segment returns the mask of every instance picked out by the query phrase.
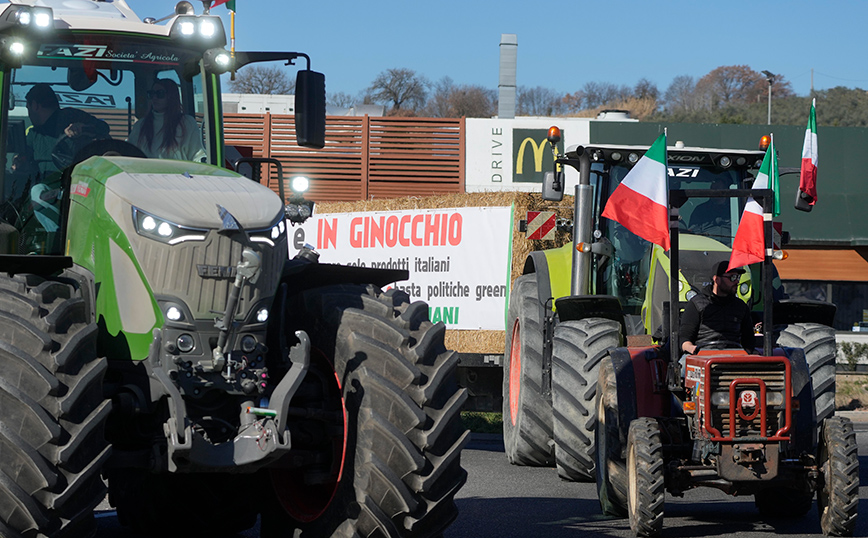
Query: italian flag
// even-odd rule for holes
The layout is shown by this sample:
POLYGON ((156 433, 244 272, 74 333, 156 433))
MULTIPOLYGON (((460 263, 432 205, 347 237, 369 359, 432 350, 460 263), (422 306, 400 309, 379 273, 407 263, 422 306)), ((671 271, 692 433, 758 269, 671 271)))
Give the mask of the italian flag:
POLYGON ((802 153, 800 180, 800 185, 799 190, 809 196, 807 202, 812 206, 816 203, 817 197, 816 183, 817 177, 818 152, 815 104, 815 99, 813 99, 809 119, 806 130, 802 153))
MULTIPOLYGON (((771 221, 772 213, 764 216, 762 206, 751 196, 747 202, 737 229, 733 244, 728 270, 763 261, 765 256, 764 221, 767 217, 771 221)), ((773 139, 767 150, 753 185, 752 189, 773 189, 775 193, 775 215, 779 214, 778 184, 779 178, 776 153, 773 139)))
POLYGON ((666 133, 663 132, 634 167, 624 178, 609 198, 602 216, 618 222, 637 235, 651 242, 659 245, 668 251, 670 247, 668 205, 668 185, 666 143, 666 133))
POLYGON ((228 10, 234 12, 236 11, 236 0, 216 0, 212 7, 216 7, 225 3, 228 10))

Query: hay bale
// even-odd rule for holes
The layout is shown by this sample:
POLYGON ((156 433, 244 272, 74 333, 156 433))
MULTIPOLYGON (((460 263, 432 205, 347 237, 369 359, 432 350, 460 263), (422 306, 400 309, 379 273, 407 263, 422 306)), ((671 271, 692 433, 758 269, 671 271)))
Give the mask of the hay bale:
MULTIPOLYGON (((481 193, 459 193, 425 197, 412 197, 366 200, 351 202, 319 202, 316 207, 317 214, 408 210, 413 209, 433 209, 467 207, 494 207, 513 206, 515 226, 513 232, 511 283, 522 273, 525 261, 531 251, 556 248, 570 241, 571 237, 566 232, 558 231, 554 241, 528 240, 523 232, 518 232, 518 221, 525 219, 527 211, 556 211, 559 218, 572 219, 573 209, 573 196, 565 196, 562 202, 545 202, 539 193, 511 192, 485 192, 481 193)), ((504 352, 505 340, 504 331, 488 331, 446 330, 446 344, 448 348, 465 353, 482 353, 499 354, 504 352)))

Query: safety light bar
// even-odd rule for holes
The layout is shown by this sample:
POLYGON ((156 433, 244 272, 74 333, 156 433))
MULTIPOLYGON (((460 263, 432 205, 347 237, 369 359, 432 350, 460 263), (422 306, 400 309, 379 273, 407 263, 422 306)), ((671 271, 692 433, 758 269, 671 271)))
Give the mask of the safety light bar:
POLYGON ((215 47, 223 47, 226 43, 225 31, 220 17, 210 16, 179 15, 175 20, 170 30, 170 36, 173 40, 186 42, 192 45, 198 45, 205 49, 209 49, 215 47))
POLYGON ((9 4, 0 16, 0 32, 11 28, 34 29, 38 31, 45 30, 53 27, 53 10, 47 7, 13 4, 9 4))

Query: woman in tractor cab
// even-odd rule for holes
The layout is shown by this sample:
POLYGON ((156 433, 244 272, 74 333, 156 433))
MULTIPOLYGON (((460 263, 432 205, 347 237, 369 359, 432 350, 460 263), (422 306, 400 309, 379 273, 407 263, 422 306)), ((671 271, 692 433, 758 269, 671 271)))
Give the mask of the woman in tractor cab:
POLYGON ((157 79, 148 92, 150 105, 147 113, 133 127, 127 140, 141 149, 147 157, 200 162, 204 162, 206 157, 201 130, 193 117, 184 113, 177 83, 169 79, 157 79))

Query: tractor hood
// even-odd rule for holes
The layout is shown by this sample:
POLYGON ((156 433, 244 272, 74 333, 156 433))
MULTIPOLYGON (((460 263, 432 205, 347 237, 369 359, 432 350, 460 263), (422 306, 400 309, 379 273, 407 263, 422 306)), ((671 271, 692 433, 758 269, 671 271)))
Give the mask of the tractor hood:
POLYGON ((222 222, 218 212, 218 205, 223 206, 248 230, 272 226, 283 210, 281 200, 273 191, 244 177, 213 166, 177 161, 136 159, 119 157, 96 157, 82 163, 79 171, 104 184, 106 189, 134 207, 182 226, 213 229, 220 228, 222 222))

